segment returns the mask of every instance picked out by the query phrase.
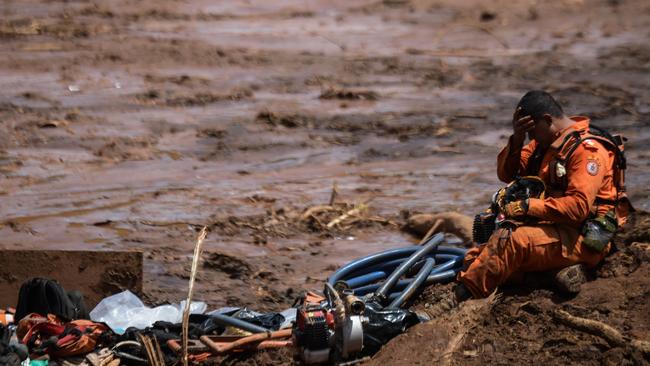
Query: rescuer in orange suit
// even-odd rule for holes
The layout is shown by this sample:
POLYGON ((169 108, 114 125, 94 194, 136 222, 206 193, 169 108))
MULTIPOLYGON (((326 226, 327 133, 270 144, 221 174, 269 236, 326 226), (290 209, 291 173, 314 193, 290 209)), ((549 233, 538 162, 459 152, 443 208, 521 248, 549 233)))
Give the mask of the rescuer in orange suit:
POLYGON ((560 270, 555 280, 565 278, 564 291, 577 292, 584 278, 581 266, 591 267, 597 265, 608 253, 611 245, 607 240, 599 247, 585 244, 583 229, 585 222, 591 218, 607 216, 613 218, 615 227, 623 224, 628 216, 626 206, 618 204, 622 194, 615 181, 615 152, 599 139, 593 138, 589 130, 590 120, 584 116, 568 117, 550 94, 542 91, 530 91, 522 97, 514 113, 512 124, 513 132, 497 159, 497 173, 500 180, 507 183, 519 176, 538 176, 546 185, 545 199, 533 198, 507 203, 502 211, 506 218, 514 220, 523 220, 524 224, 498 229, 492 234, 487 242, 471 249, 466 255, 464 270, 457 276, 461 284, 456 289, 454 302, 461 301, 470 297, 479 298, 487 297, 501 284, 526 272, 560 270), (530 141, 525 145, 526 134, 530 141))

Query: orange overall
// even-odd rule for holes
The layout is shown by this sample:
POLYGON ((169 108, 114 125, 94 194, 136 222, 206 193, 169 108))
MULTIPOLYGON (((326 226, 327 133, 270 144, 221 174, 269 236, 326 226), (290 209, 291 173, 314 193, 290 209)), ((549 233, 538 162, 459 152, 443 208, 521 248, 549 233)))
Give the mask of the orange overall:
MULTIPOLYGON (((505 182, 511 182, 516 176, 537 175, 547 184, 546 199, 529 199, 528 216, 540 219, 538 224, 520 226, 512 230, 498 229, 484 245, 470 249, 465 258, 465 270, 459 274, 459 280, 478 298, 487 296, 508 279, 526 272, 553 270, 580 263, 590 266, 598 264, 610 250, 610 244, 601 253, 582 244, 581 226, 590 214, 605 213, 615 207, 611 204, 595 204, 599 202, 611 202, 617 199, 617 190, 613 180, 615 154, 596 140, 586 139, 576 145, 560 176, 565 176, 565 186, 560 190, 553 180, 557 173, 550 172, 562 149, 557 142, 576 130, 582 135, 588 131, 589 119, 585 117, 571 117, 575 122, 572 126, 559 133, 555 141, 535 163, 530 163, 538 145, 534 140, 519 150, 511 149, 511 140, 498 156, 498 178, 505 182)), ((619 225, 623 223, 626 216, 618 214, 619 225)))

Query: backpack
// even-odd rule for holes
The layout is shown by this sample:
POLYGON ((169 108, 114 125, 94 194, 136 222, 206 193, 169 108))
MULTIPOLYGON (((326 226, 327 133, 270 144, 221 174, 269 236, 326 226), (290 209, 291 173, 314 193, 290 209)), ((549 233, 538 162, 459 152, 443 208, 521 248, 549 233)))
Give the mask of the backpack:
POLYGON ((604 129, 591 124, 587 131, 570 131, 561 136, 550 146, 558 151, 556 158, 551 163, 551 184, 566 188, 567 182, 567 177, 564 168, 574 152, 581 143, 586 140, 596 140, 615 155, 614 166, 613 182, 617 192, 615 200, 603 200, 596 198, 595 205, 609 205, 613 206, 620 226, 624 224, 630 212, 634 212, 635 210, 627 196, 625 182, 625 173, 627 166, 624 144, 626 140, 622 135, 613 135, 604 129), (560 171, 565 174, 559 175, 560 171))
POLYGON ((26 281, 20 288, 18 302, 15 314, 15 322, 17 323, 28 314, 33 313, 44 315, 53 314, 64 319, 72 320, 77 319, 88 319, 89 317, 82 296, 78 291, 66 292, 60 284, 56 281, 42 278, 33 278, 26 281))

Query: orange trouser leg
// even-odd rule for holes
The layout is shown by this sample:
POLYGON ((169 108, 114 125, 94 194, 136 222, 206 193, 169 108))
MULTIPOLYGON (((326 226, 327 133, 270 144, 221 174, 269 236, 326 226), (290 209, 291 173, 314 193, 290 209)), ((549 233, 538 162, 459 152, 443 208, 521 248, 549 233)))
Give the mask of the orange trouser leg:
POLYGON ((603 256, 599 253, 576 250, 568 254, 563 252, 559 232, 555 225, 538 225, 536 226, 522 226, 510 231, 506 229, 501 229, 494 233, 486 244, 470 250, 465 257, 465 270, 459 274, 459 279, 472 293, 476 297, 486 297, 515 273, 552 270, 579 263, 585 263, 589 265, 596 265, 603 256))

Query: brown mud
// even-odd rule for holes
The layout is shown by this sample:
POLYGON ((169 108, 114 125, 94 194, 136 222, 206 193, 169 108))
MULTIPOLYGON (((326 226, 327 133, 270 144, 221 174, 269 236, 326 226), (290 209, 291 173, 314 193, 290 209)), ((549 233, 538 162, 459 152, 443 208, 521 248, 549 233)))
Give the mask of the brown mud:
MULTIPOLYGON (((568 113, 590 115, 596 124, 628 135, 628 188, 636 208, 650 210, 649 166, 650 118, 650 5, 641 0, 493 1, 280 1, 101 1, 6 0, 0 8, 0 248, 92 250, 137 249, 145 252, 143 295, 149 303, 180 300, 184 295, 196 229, 207 224, 212 230, 205 243, 205 260, 197 279, 196 295, 211 306, 246 305, 262 311, 287 308, 300 289, 320 288, 324 279, 337 267, 355 257, 418 241, 400 230, 410 213, 456 211, 470 216, 482 209, 499 184, 495 172, 495 156, 508 137, 513 107, 526 90, 542 87, 556 94, 568 113), (357 212, 329 229, 326 224, 355 208, 357 212), (315 206, 331 207, 314 213, 306 215, 315 206), (330 203, 334 183, 339 195, 330 203)), ((530 333, 506 322, 555 325, 525 310, 514 315, 486 319, 504 341, 530 333)), ((527 301, 539 302, 540 314, 547 314, 543 302, 554 295, 535 289, 532 294, 509 294, 492 309, 505 313, 527 301)), ((458 362, 507 363, 502 344, 492 356, 473 347, 458 362)), ((631 288, 648 284, 614 266, 611 278, 596 279, 631 288)), ((548 349, 583 346, 583 338, 545 338, 548 349)), ((542 363, 562 361, 538 347, 534 354, 542 363)), ((532 363, 534 359, 512 350, 516 363, 532 363)), ((617 306, 637 313, 627 294, 617 306)), ((606 320, 633 321, 610 312, 606 320)), ((649 320, 639 315, 636 321, 646 328, 649 320)))
POLYGON ((142 273, 143 253, 135 251, 114 251, 110 252, 80 251, 50 251, 42 249, 34 250, 0 250, 0 304, 1 308, 16 307, 19 297, 19 291, 25 279, 33 277, 50 278, 54 277, 64 288, 77 289, 83 293, 86 307, 90 309, 94 308, 103 298, 128 289, 136 293, 142 293, 142 273))

